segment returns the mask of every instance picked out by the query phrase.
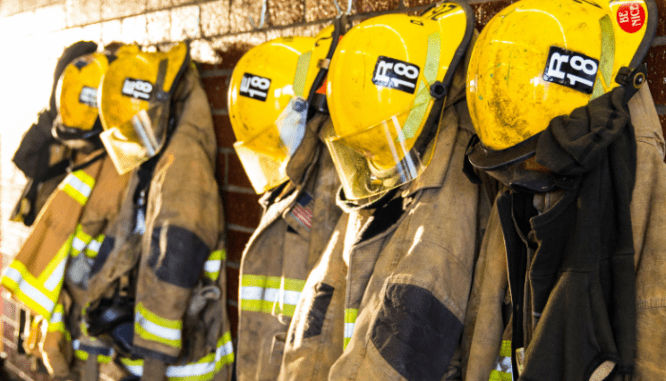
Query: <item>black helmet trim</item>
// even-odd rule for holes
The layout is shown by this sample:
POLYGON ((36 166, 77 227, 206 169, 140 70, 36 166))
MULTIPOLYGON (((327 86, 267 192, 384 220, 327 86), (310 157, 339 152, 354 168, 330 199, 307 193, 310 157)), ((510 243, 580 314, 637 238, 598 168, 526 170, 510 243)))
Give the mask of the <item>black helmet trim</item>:
POLYGON ((521 162, 535 156, 536 152, 538 138, 542 134, 539 133, 511 147, 498 151, 486 148, 478 138, 474 143, 471 143, 466 155, 472 165, 477 168, 486 171, 492 171, 504 168, 516 163, 521 162))

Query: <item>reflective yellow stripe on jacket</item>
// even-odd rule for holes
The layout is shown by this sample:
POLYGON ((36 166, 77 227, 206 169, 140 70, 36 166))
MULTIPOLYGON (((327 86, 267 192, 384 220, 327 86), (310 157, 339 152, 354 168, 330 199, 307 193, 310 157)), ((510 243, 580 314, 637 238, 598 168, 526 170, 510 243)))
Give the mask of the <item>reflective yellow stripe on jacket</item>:
POLYGON ((511 349, 511 340, 503 340, 501 346, 500 353, 495 364, 495 369, 491 370, 489 381, 513 381, 512 372, 511 349))
POLYGON ((82 205, 85 205, 95 183, 95 179, 82 170, 79 170, 72 173, 65 178, 59 186, 58 188, 62 190, 82 205))
POLYGON ((52 313, 48 323, 47 332, 59 332, 63 334, 67 341, 71 341, 71 337, 70 332, 66 329, 64 321, 64 308, 62 304, 57 304, 52 313))
MULTIPOLYGON (((214 375, 226 365, 234 362, 234 356, 230 332, 226 332, 218 341, 217 351, 204 357, 197 362, 179 366, 168 366, 166 369, 166 375, 169 381, 204 381, 212 379, 214 375)), ((143 360, 132 360, 123 358, 119 361, 127 368, 129 372, 138 377, 143 376, 143 360)))
POLYGON ((86 247, 85 251, 85 255, 89 257, 90 258, 96 258, 102 243, 105 237, 105 235, 104 234, 100 234, 94 239, 90 241, 86 247))
POLYGON ((92 240, 92 237, 84 232, 81 224, 78 224, 75 232, 73 237, 71 251, 70 253, 72 257, 75 257, 82 253, 92 240))
POLYGON ((166 345, 176 348, 181 348, 181 342, 182 320, 172 320, 161 317, 145 308, 142 302, 138 302, 135 308, 135 333, 145 340, 157 342, 166 345))
POLYGON ((281 314, 287 316, 292 317, 305 284, 305 280, 276 277, 272 276, 252 275, 247 274, 242 276, 240 294, 240 310, 259 312, 281 314))
POLYGON ((73 236, 70 236, 44 270, 38 277, 34 277, 28 270, 24 264, 19 261, 15 260, 6 268, 4 275, 1 281, 2 285, 15 295, 19 300, 45 319, 50 320, 58 299, 63 282, 66 263, 73 236))
POLYGON ((216 250, 211 253, 205 263, 204 268, 204 275, 216 282, 219 277, 222 263, 222 261, 226 260, 226 254, 225 250, 216 250))
POLYGON ((345 316, 344 321, 345 325, 344 330, 344 344, 343 349, 346 349, 352 337, 358 313, 358 309, 345 309, 345 316))
MULTIPOLYGON (((77 228, 59 249, 43 271, 37 276, 31 273, 22 262, 15 260, 7 267, 0 283, 16 296, 19 300, 45 319, 50 320, 58 299, 62 286, 67 258, 72 248, 72 243, 78 231, 77 228)), ((63 191, 79 203, 85 205, 95 183, 95 179, 80 169, 68 175, 57 188, 63 191)))
POLYGON ((115 352, 112 348, 102 347, 90 347, 84 348, 78 339, 73 341, 72 345, 75 351, 75 356, 79 359, 83 361, 87 360, 91 354, 93 355, 97 354, 97 363, 110 363, 112 360, 115 352), (91 351, 95 353, 89 353, 88 351, 91 351), (87 351, 83 349, 89 349, 87 351))

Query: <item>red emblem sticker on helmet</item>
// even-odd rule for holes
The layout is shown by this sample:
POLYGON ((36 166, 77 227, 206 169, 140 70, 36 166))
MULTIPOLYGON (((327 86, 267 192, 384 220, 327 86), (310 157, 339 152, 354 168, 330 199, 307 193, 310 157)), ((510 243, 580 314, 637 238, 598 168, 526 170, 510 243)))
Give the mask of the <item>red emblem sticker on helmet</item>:
POLYGON ((637 2, 632 2, 620 6, 617 12, 617 19, 618 23, 623 30, 628 33, 634 33, 640 30, 645 23, 646 15, 645 11, 641 4, 637 2))

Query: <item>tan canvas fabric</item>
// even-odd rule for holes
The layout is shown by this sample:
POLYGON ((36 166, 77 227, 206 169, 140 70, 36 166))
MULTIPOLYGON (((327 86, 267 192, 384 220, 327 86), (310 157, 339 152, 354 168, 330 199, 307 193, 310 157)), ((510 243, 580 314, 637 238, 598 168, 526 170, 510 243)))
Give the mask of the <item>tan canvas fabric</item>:
MULTIPOLYGON (((138 267, 135 314, 142 317, 134 320, 134 349, 137 356, 157 358, 166 363, 167 378, 193 377, 205 380, 215 377, 226 380, 230 377, 233 358, 228 318, 226 314, 226 284, 224 272, 226 237, 221 202, 215 177, 217 146, 209 106, 197 72, 192 66, 180 82, 174 97, 175 130, 163 152, 157 160, 150 182, 145 219, 145 234, 134 231, 134 195, 139 184, 138 170, 133 173, 119 215, 106 232, 110 245, 101 269, 91 279, 87 299, 93 307, 101 298, 108 297, 116 282, 133 268, 138 267), (206 273, 212 267, 220 274, 214 279, 208 279, 206 273), (205 353, 204 358, 194 358, 205 353)), ((143 373, 143 363, 128 359, 121 359, 134 375, 143 373)))
POLYGON ((266 194, 261 201, 264 211, 261 221, 245 249, 241 264, 241 278, 238 339, 237 376, 239 381, 275 380, 280 369, 287 331, 299 296, 308 275, 321 254, 341 214, 341 210, 335 204, 335 194, 340 184, 328 152, 317 137, 317 132, 329 117, 319 114, 308 125, 308 133, 288 165, 291 181, 284 189, 280 188, 266 194))
POLYGON ((418 179, 401 187, 383 207, 378 209, 355 208, 347 204, 349 213, 341 218, 322 257, 309 276, 288 334, 280 380, 378 380, 441 379, 449 370, 448 365, 460 335, 471 284, 474 264, 490 204, 479 187, 470 183, 461 170, 467 144, 472 135, 472 127, 464 100, 453 104, 464 96, 464 69, 456 74, 450 94, 450 104, 444 111, 440 122, 433 160, 418 179))
MULTIPOLYGON (((666 282, 662 275, 666 270, 666 252, 663 248, 666 242, 663 233, 666 226, 666 165, 664 161, 664 140, 661 128, 648 86, 644 85, 629 103, 629 107, 637 141, 637 157, 636 180, 631 203, 631 215, 635 252, 637 307, 637 334, 635 364, 632 380, 656 380, 666 378, 666 367, 663 361, 663 344, 666 337, 666 302, 666 282)), ((506 257, 501 230, 496 209, 494 207, 485 238, 488 243, 483 246, 477 266, 477 272, 466 319, 461 351, 465 368, 462 379, 473 381, 489 381, 490 371, 497 368, 503 334, 507 337, 504 327, 510 330, 509 323, 503 321, 501 313, 503 304, 511 303, 509 296, 503 297, 507 288, 506 257)))

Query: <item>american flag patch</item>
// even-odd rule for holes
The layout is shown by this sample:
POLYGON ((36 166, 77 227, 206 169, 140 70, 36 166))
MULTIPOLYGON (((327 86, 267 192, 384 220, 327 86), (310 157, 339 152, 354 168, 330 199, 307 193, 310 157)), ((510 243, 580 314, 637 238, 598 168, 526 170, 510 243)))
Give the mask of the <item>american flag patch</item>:
POLYGON ((310 230, 313 215, 314 201, 313 197, 306 192, 304 192, 300 197, 291 212, 296 219, 303 225, 310 230))

